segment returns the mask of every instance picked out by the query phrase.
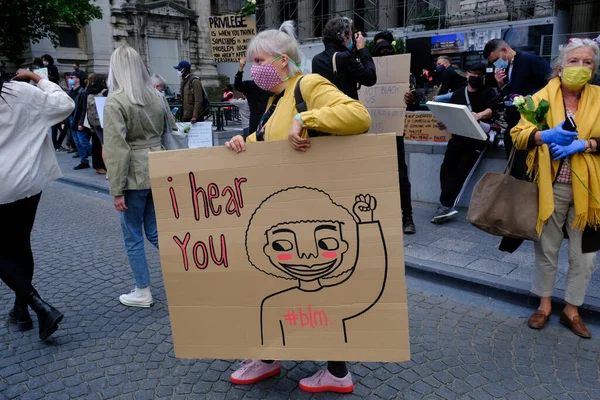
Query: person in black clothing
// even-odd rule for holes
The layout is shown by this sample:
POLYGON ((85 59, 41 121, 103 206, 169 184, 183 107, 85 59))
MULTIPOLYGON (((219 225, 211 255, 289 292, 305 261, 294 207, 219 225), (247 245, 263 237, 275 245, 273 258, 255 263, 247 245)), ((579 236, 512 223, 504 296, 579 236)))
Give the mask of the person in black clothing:
POLYGON ((393 34, 389 31, 383 31, 376 34, 374 38, 375 45, 373 53, 375 57, 378 57, 390 55, 394 55, 395 53, 392 43, 394 41, 393 34))
POLYGON ((360 32, 354 35, 352 29, 352 20, 346 17, 337 17, 330 20, 324 28, 324 37, 325 51, 316 55, 312 62, 312 72, 321 75, 338 87, 343 93, 352 98, 358 100, 358 85, 371 86, 376 84, 377 78, 375 65, 369 51, 365 46, 365 39, 360 32), (356 42, 356 54, 351 53, 354 47, 354 38, 356 42))
MULTIPOLYGON (((408 174, 408 167, 406 163, 404 140, 404 136, 396 136, 398 164, 400 187, 400 193, 403 218, 403 232, 406 234, 412 234, 416 233, 416 228, 414 224, 412 213, 411 186, 408 174)), ((375 44, 374 57, 378 57, 390 55, 394 55, 394 51, 392 46, 393 36, 388 30, 375 35, 375 44)))
MULTIPOLYGON (((440 204, 431 221, 433 223, 442 223, 451 219, 458 213, 454 207, 456 199, 462 188, 468 175, 486 146, 486 142, 456 135, 449 140, 440 172, 441 189, 440 204)), ((468 69, 467 74, 468 84, 466 88, 460 89, 453 93, 450 103, 469 106, 476 121, 487 122, 493 117, 493 106, 496 96, 495 90, 485 87, 486 66, 482 64, 477 64, 468 69)), ((442 130, 446 129, 443 123, 438 122, 438 128, 442 130)))
MULTIPOLYGON (((513 50, 503 39, 492 39, 485 46, 483 55, 495 68, 495 79, 504 96, 516 94, 525 96, 534 94, 546 85, 551 74, 551 69, 548 63, 542 58, 538 56, 513 50)), ((510 132, 518 123, 520 119, 520 114, 515 106, 507 106, 505 113, 505 119, 507 126, 504 136, 504 140, 507 157, 511 153, 513 146, 512 138, 510 132)), ((517 152, 511 175, 522 180, 526 179, 526 163, 527 151, 523 150, 517 152)))
POLYGON ((437 95, 442 95, 446 94, 450 92, 455 92, 459 89, 465 87, 467 84, 465 77, 458 73, 458 69, 451 64, 451 60, 446 56, 440 56, 437 60, 437 65, 436 70, 441 76, 441 85, 438 91, 437 95))
POLYGON ((246 64, 246 59, 242 58, 239 62, 239 69, 234 81, 234 88, 246 96, 250 110, 249 134, 255 133, 260 120, 266 110, 269 99, 271 97, 271 93, 260 88, 256 84, 253 80, 243 80, 243 71, 246 64))
POLYGON ((76 170, 90 168, 88 157, 93 154, 90 141, 91 132, 84 126, 84 122, 87 98, 86 91, 81 85, 82 81, 80 72, 75 71, 70 74, 69 79, 69 84, 73 87, 68 93, 75 103, 75 108, 71 116, 70 126, 72 137, 79 153, 73 157, 80 157, 81 163, 73 168, 76 170))
POLYGON ((52 82, 58 84, 59 82, 59 73, 57 68, 54 64, 54 60, 53 57, 48 54, 44 54, 41 58, 43 64, 48 70, 48 79, 52 82))
MULTIPOLYGON (((54 64, 54 58, 48 54, 44 54, 41 58, 42 63, 44 67, 48 69, 48 80, 58 85, 60 76, 57 68, 54 64)), ((67 151, 61 146, 66 136, 67 132, 66 130, 61 128, 61 123, 54 125, 51 129, 51 135, 55 151, 67 151)))

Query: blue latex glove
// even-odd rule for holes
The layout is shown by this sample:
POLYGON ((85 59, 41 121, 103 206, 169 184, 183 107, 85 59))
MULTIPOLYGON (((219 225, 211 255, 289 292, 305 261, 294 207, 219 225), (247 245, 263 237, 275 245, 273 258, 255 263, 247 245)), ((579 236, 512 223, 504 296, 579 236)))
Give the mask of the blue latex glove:
POLYGON ((569 156, 573 154, 585 151, 585 140, 575 140, 571 144, 567 146, 563 146, 555 144, 550 144, 549 146, 552 156, 554 160, 559 160, 569 156))
POLYGON ((577 132, 573 132, 564 130, 563 127, 565 121, 564 121, 552 129, 549 129, 541 132, 541 138, 543 143, 548 145, 553 143, 562 146, 568 146, 574 141, 578 134, 577 132))

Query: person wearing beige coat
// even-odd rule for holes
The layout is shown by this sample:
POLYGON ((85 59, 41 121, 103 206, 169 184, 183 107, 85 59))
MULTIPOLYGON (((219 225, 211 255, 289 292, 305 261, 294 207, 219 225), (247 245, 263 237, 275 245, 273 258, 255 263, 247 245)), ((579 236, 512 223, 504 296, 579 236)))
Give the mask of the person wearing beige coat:
POLYGON ((120 296, 119 301, 126 306, 150 307, 153 303, 150 287, 150 275, 144 248, 144 235, 158 249, 158 238, 155 212, 150 184, 148 161, 148 152, 163 150, 161 139, 165 126, 165 122, 162 102, 164 98, 154 88, 146 68, 137 52, 125 44, 116 49, 111 56, 108 84, 110 89, 104 108, 104 130, 105 148, 110 194, 114 196, 115 209, 120 212, 120 217, 126 251, 136 284, 135 288, 131 293, 120 296))

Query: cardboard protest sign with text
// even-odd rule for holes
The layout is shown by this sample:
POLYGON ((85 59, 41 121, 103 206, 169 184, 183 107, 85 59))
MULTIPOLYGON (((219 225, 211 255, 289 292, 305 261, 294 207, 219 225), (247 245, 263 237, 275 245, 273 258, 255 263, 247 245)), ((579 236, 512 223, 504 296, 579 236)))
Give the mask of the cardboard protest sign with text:
POLYGON ((255 15, 246 16, 238 15, 225 15, 221 16, 209 16, 209 24, 211 39, 211 46, 214 58, 216 63, 227 62, 238 62, 240 58, 246 57, 247 46, 249 42, 256 34, 256 22, 255 15))
POLYGON ((409 91, 410 54, 398 55, 373 58, 377 71, 377 84, 371 87, 362 86, 359 91, 359 99, 370 113, 372 120, 372 124, 369 132, 374 133, 380 133, 393 132, 399 136, 403 136, 404 126, 404 116, 406 106, 404 100, 404 94, 409 91))
POLYGON ((177 357, 374 361, 404 361, 410 358, 400 205, 395 137, 389 134, 314 138, 307 153, 295 152, 287 141, 248 144, 245 152, 237 154, 223 147, 150 153, 150 170, 159 231, 161 261, 177 357))
POLYGON ((444 143, 449 141, 452 135, 437 128, 437 121, 431 112, 420 112, 422 111, 411 112, 407 111, 405 116, 404 129, 405 139, 413 141, 436 142, 444 143))

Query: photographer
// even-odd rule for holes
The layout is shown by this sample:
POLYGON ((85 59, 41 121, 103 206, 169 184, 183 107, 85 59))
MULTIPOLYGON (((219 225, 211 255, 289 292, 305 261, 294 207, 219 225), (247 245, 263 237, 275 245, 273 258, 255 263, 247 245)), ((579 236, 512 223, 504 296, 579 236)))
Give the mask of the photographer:
MULTIPOLYGON (((484 58, 495 67, 495 78, 502 96, 520 95, 525 96, 533 94, 545 86, 548 82, 551 72, 549 64, 539 56, 513 50, 503 39, 492 39, 486 45, 483 52, 484 58)), ((504 136, 505 149, 508 156, 512 150, 513 144, 510 132, 516 126, 520 119, 520 115, 516 107, 511 105, 506 108, 505 119, 507 126, 504 136)), ((525 165, 526 151, 518 151, 515 160, 511 175, 519 179, 525 179, 525 165)))
MULTIPOLYGON (((457 198, 469 174, 486 145, 485 141, 473 139, 457 135, 453 135, 449 141, 440 171, 440 179, 441 187, 440 204, 433 217, 431 222, 440 224, 451 219, 458 213, 454 207, 457 198)), ((468 84, 466 88, 459 89, 452 94, 451 104, 465 105, 469 107, 476 121, 483 122, 489 122, 493 115, 493 106, 496 95, 494 90, 485 87, 486 66, 482 64, 476 64, 468 69, 466 74, 468 84)), ((438 129, 445 130, 446 126, 438 121, 438 129)))
POLYGON ((312 62, 312 72, 323 76, 336 86, 345 94, 353 99, 358 100, 358 85, 371 86, 376 84, 377 78, 375 65, 368 49, 365 48, 365 39, 360 32, 354 34, 352 28, 352 20, 346 17, 337 17, 330 20, 324 28, 324 38, 325 50, 314 58, 312 62), (351 53, 356 47, 356 53, 351 53))

